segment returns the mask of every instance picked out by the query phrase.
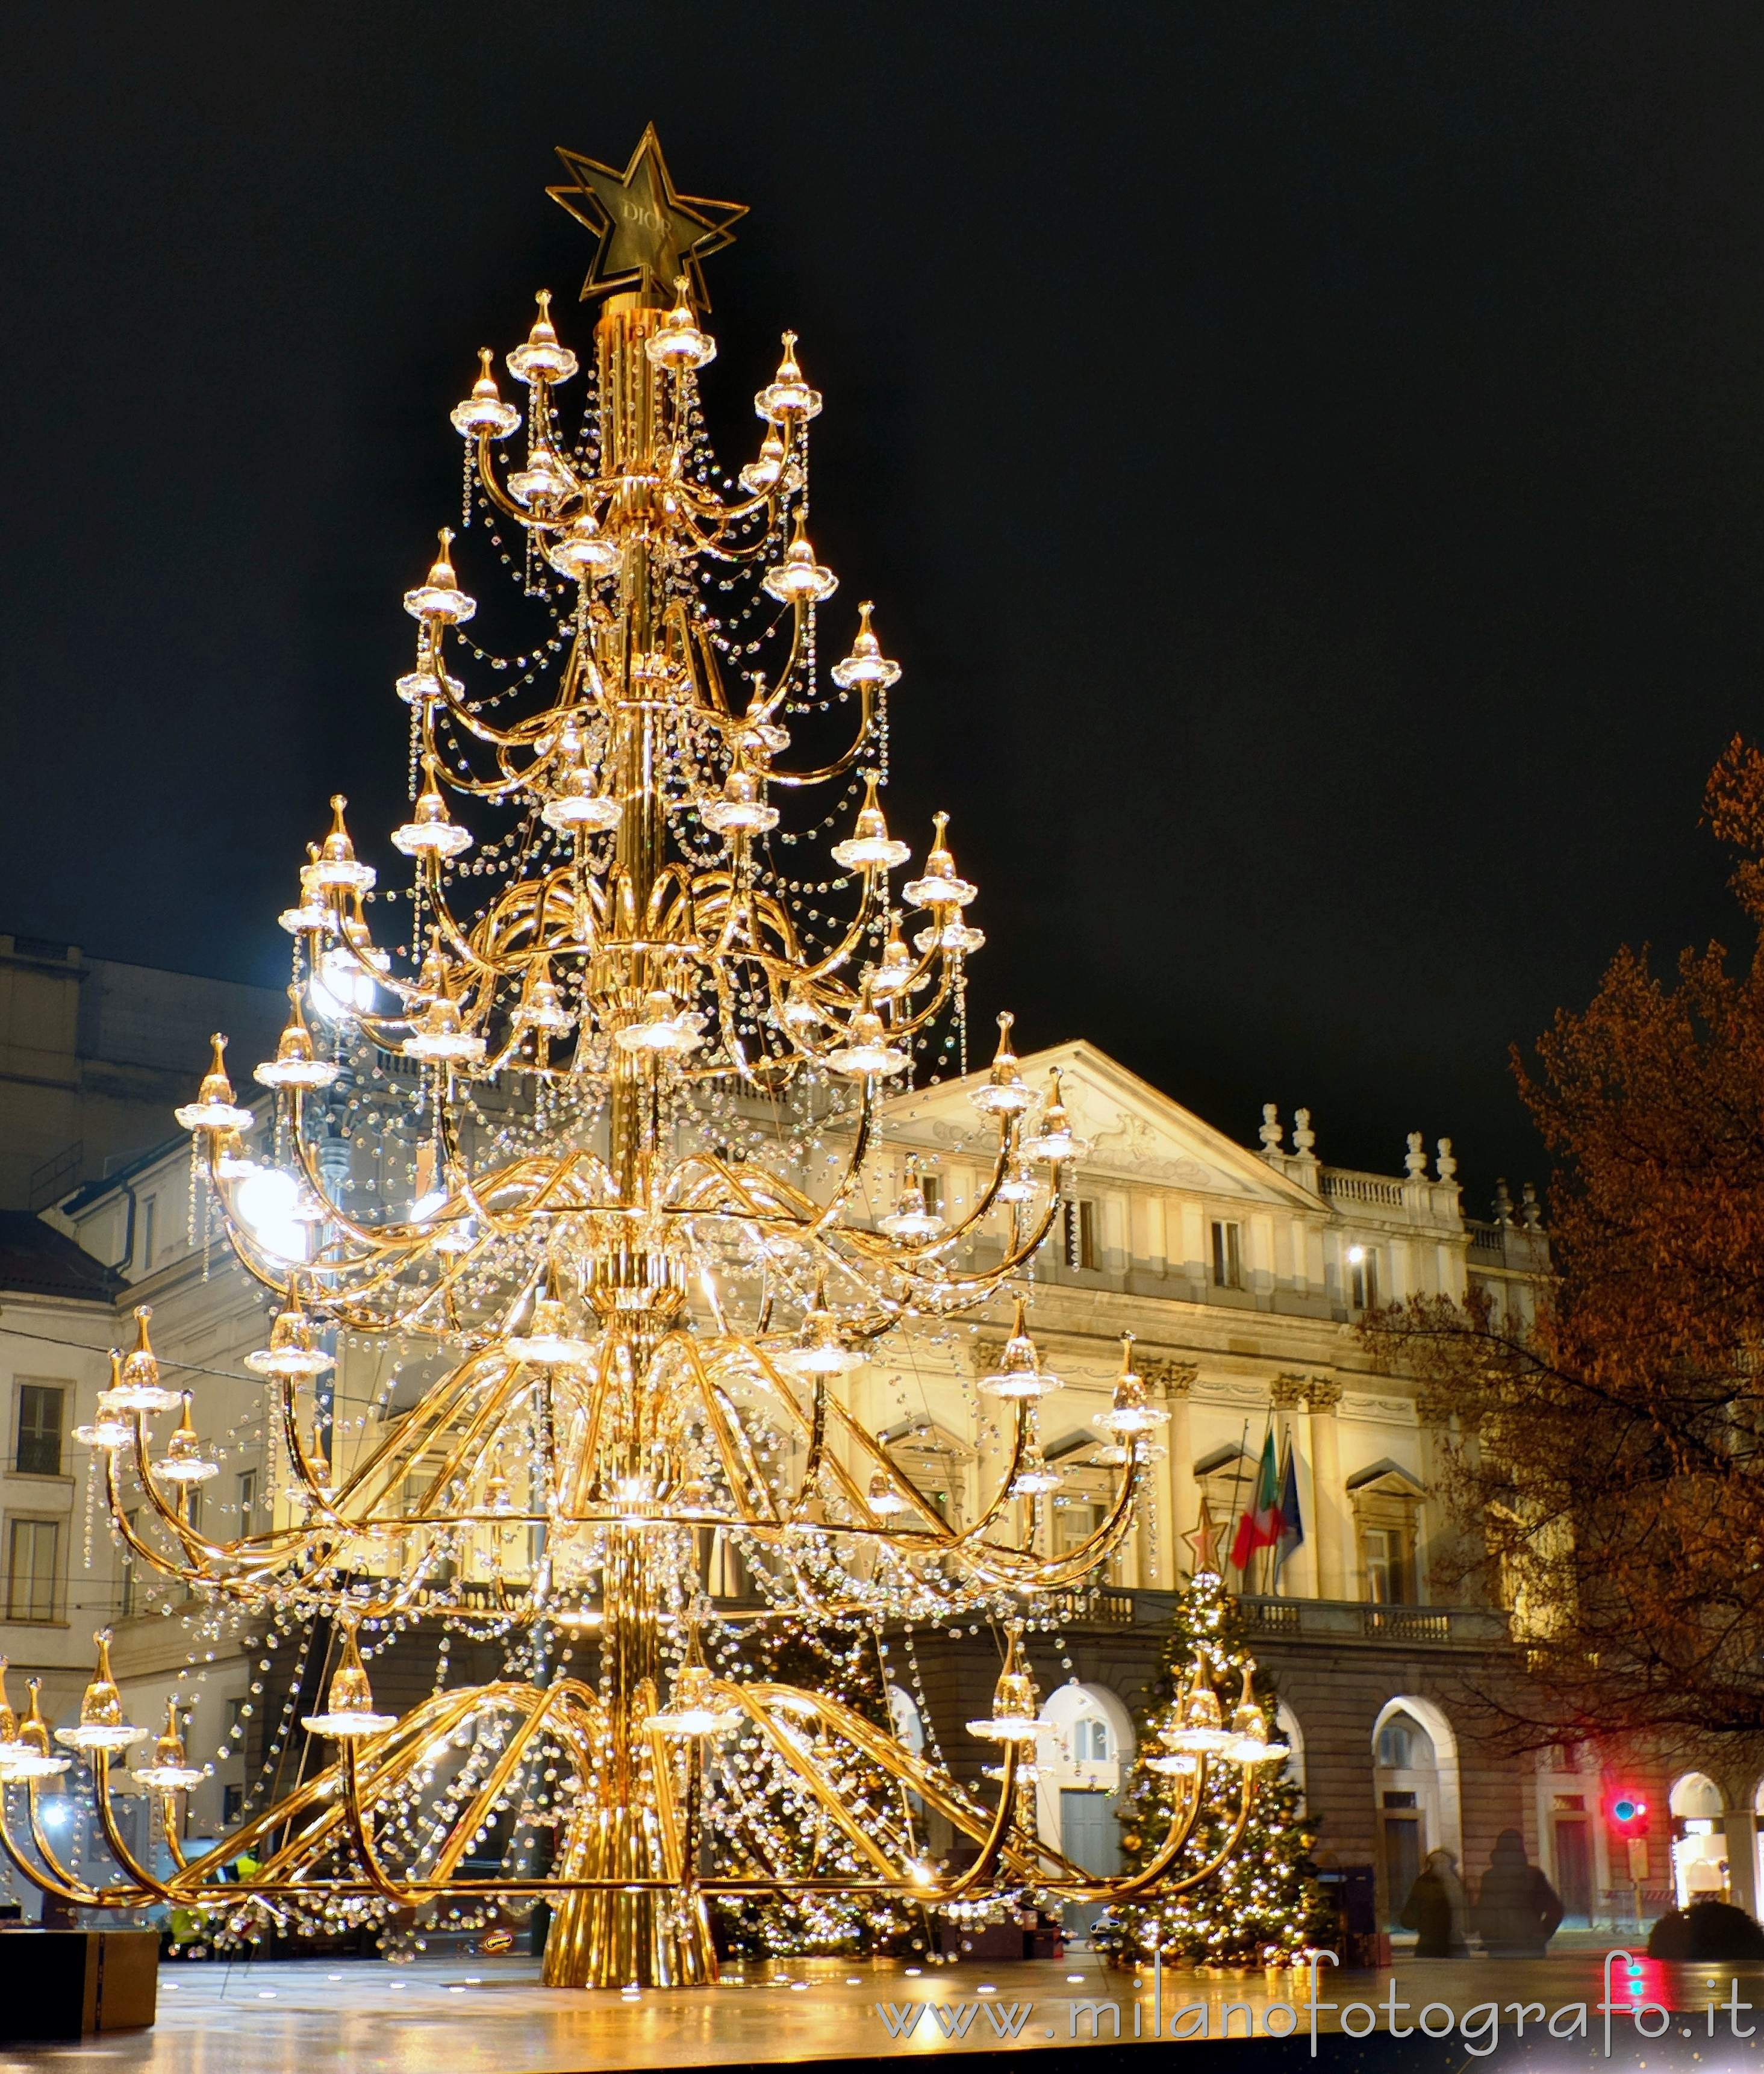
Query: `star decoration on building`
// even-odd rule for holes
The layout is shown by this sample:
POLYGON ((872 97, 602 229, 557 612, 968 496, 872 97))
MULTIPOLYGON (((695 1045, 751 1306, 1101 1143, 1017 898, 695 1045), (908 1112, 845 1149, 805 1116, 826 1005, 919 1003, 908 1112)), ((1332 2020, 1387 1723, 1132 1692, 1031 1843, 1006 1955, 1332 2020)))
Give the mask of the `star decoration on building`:
POLYGON ((1217 1549, 1218 1530, 1214 1527, 1206 1501, 1204 1497, 1200 1502, 1198 1526, 1196 1530, 1180 1537, 1184 1544, 1190 1547, 1195 1556, 1194 1574, 1222 1574, 1217 1549))
POLYGON ((680 195, 674 188, 653 122, 647 127, 624 172, 560 147, 556 153, 571 178, 569 184, 548 188, 549 195, 600 238, 599 248, 582 290, 582 298, 634 286, 647 302, 671 304, 678 279, 685 275, 696 308, 709 308, 699 266, 703 258, 733 242, 729 226, 747 212, 746 205, 680 195))

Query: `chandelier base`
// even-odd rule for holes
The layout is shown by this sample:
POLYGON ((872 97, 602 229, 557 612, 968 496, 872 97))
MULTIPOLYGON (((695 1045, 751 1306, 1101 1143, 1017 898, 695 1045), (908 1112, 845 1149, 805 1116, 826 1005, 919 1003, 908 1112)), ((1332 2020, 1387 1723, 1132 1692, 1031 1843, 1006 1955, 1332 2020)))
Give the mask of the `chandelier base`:
MULTIPOLYGON (((542 1978, 552 1988, 678 1987, 714 1984, 719 1974, 704 1898, 688 1888, 626 1892, 599 1888, 565 1894, 558 1906, 546 1939, 542 1978)), ((622 1808, 601 1809, 566 1865, 568 1876, 588 1878, 655 1878, 662 1876, 665 1861, 661 1837, 651 1810, 622 1808)))

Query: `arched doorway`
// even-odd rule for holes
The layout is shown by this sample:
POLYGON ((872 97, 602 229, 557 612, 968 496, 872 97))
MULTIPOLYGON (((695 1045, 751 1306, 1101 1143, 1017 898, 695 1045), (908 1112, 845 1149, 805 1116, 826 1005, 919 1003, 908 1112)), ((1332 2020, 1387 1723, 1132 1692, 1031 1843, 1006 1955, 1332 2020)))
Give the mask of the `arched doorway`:
POLYGON ((922 1755, 926 1746, 926 1733, 919 1708, 911 1696, 902 1688, 890 1684, 887 1694, 891 1726, 895 1737, 915 1756, 922 1755))
MULTIPOLYGON (((1051 1692, 1042 1712, 1050 1727, 1037 1741, 1037 1823, 1043 1836, 1087 1871, 1108 1876, 1121 1870, 1120 1830, 1117 1817, 1120 1792, 1134 1760, 1135 1738, 1130 1714, 1119 1696, 1102 1685, 1067 1684, 1051 1692)), ((1064 1911, 1068 1933, 1086 1935, 1099 1909, 1089 1904, 1072 1904, 1064 1911)))
POLYGON ((1696 1899, 1728 1899, 1730 1886, 1721 1791, 1707 1775, 1695 1772, 1682 1775, 1671 1787, 1669 1800, 1672 1836, 1671 1859, 1676 1904, 1682 1908, 1696 1899))
POLYGON ((1378 1827, 1378 1880, 1381 1920, 1386 1928, 1398 1928, 1407 1897, 1429 1852, 1443 1848, 1462 1861, 1461 1809, 1456 1741, 1448 1721, 1437 1704, 1415 1696, 1401 1696, 1385 1703, 1374 1726, 1373 1738, 1375 1818, 1378 1827))
POLYGON ((1276 1701, 1277 1732, 1288 1746, 1290 1754, 1281 1768, 1281 1777, 1299 1787, 1301 1795, 1306 1791, 1307 1779, 1305 1741, 1302 1724, 1283 1697, 1276 1701))

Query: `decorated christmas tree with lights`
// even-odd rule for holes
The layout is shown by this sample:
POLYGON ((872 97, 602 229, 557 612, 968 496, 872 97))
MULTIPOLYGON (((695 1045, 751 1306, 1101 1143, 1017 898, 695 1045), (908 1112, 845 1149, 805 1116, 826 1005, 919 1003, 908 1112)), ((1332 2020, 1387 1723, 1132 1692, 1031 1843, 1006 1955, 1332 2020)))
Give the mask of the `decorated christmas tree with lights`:
MULTIPOLYGON (((1213 1771, 1202 1791, 1200 1810, 1172 1869, 1180 1877, 1217 1859, 1217 1869, 1184 1891, 1171 1888, 1114 1906, 1095 1924, 1091 1943, 1122 1964, 1136 1964, 1160 1951, 1167 1961, 1278 1963, 1328 1939, 1334 1923, 1308 1860, 1316 1826, 1305 1817, 1299 1786, 1270 1766, 1260 1771, 1253 1800, 1247 1806, 1222 1773, 1213 1771)), ((1172 1828, 1188 1818, 1198 1755, 1209 1738, 1249 1733, 1274 1758, 1288 1754, 1278 1740, 1273 1693, 1253 1691, 1255 1668, 1241 1616, 1221 1572, 1210 1522, 1203 1510, 1194 1574, 1178 1603, 1158 1674, 1138 1721, 1139 1752, 1117 1808, 1124 1861, 1130 1874, 1154 1860, 1166 1846, 1172 1828), (1212 1696, 1218 1685, 1237 1679, 1244 1696, 1228 1726, 1212 1696)))
MULTIPOLYGON (((259 1350, 271 1505, 229 1539, 192 1501, 218 1465, 143 1334, 85 1430, 132 1562, 180 1581, 213 1622, 279 1644, 327 1635, 323 1699, 300 1720, 320 1753, 213 1850, 160 1873, 131 1857, 111 1809, 112 1769, 141 1738, 101 1657, 77 1725, 56 1732, 83 1764, 122 1879, 97 1887, 54 1856, 35 1797, 68 1766, 35 1719, 0 1729, 0 1843, 69 1904, 209 1911, 222 1940, 485 1925, 552 1907, 544 1978, 554 1986, 701 1982, 715 1977, 712 1911, 757 1901, 795 1938, 874 1939, 927 1909, 959 1920, 1059 1902, 1126 1900, 1169 1882, 1184 1825, 1124 1881, 1097 1880, 1039 1836, 1027 1758, 1043 1729, 1021 1639, 1044 1603, 1105 1564, 1130 1535, 1158 1423, 1128 1345, 1102 1426, 1120 1456, 1118 1494, 1081 1543, 1054 1552, 1038 1404, 1060 1382, 1044 1368, 1020 1304, 1078 1143, 1058 1089, 1026 1084, 1003 1017, 996 1058, 970 1088, 981 1186, 946 1220, 898 1137, 915 1082, 965 1058, 969 961, 984 942, 940 816, 917 867, 884 816, 895 664, 860 605, 828 665, 837 580, 808 536, 809 429, 823 407, 786 333, 783 359, 757 395, 758 452, 727 473, 710 446, 699 383, 717 355, 700 268, 742 210, 675 192, 651 129, 622 171, 568 152, 556 199, 601 240, 585 295, 604 300, 580 360, 549 302, 503 364, 525 406, 504 395, 490 349, 450 421, 464 443, 462 526, 405 597, 415 653, 393 689, 409 714, 410 807, 379 866, 359 854, 340 795, 279 920, 294 942, 289 1018, 275 1056, 254 1066, 266 1116, 240 1102, 218 1039, 197 1099, 177 1112, 192 1138, 192 1208, 279 1306, 259 1350), (1005 1440, 995 1477, 958 1524, 862 1413, 865 1374, 901 1330, 931 1329, 1017 1297, 1017 1323, 981 1391, 997 1404, 1005 1440), (999 1748, 996 1788, 967 1787, 896 1732, 863 1659, 886 1626, 962 1617, 1003 1629, 1003 1667, 977 1735, 999 1748), (371 1684, 383 1650, 409 1634, 495 1647, 501 1674, 386 1712, 371 1684), (511 577, 520 653, 490 653, 465 575, 511 577)), ((1188 1805, 1251 1800, 1265 1751, 1247 1732, 1195 1746, 1188 1805)), ((195 1770, 173 1722, 135 1779, 162 1796, 168 1837, 195 1770)))
MULTIPOLYGON (((716 1905, 721 1943, 746 1956, 924 1952, 931 1943, 925 1909, 909 1900, 891 1894, 783 1890, 721 1897, 716 1905)), ((865 1628, 834 1629, 780 1617, 731 1633, 722 1642, 717 1668, 725 1675, 775 1683, 824 1694, 886 1736, 896 1732, 876 1633, 865 1628)), ((744 1826, 760 1853, 792 1862, 813 1854, 816 1831, 824 1844, 825 1817, 802 1793, 788 1767, 774 1765, 769 1780, 755 1774, 740 1802, 721 1801, 709 1810, 713 1820, 744 1826)), ((855 1811, 897 1801, 901 1788, 888 1771, 853 1747, 842 1754, 841 1787, 855 1811)))

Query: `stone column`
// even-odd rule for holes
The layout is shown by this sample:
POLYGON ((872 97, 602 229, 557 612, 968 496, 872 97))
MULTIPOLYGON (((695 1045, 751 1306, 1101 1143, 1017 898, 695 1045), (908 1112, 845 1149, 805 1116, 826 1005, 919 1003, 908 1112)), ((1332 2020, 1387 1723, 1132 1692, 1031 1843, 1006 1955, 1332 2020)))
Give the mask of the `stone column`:
POLYGON ((1180 1538, 1199 1525, 1199 1498, 1193 1474, 1193 1455, 1190 1427, 1190 1394, 1198 1371, 1192 1363, 1172 1362, 1163 1365, 1163 1394, 1171 1415, 1162 1434, 1167 1449, 1160 1491, 1161 1530, 1158 1537, 1156 1584, 1161 1589, 1175 1589, 1188 1571, 1192 1552, 1180 1538))
MULTIPOLYGON (((1175 1589, 1177 1565, 1181 1551, 1175 1537, 1180 1529, 1170 1518, 1169 1472, 1155 1459, 1148 1466, 1140 1486, 1140 1502, 1132 1543, 1137 1583, 1143 1588, 1163 1590, 1175 1589)), ((1180 1380, 1180 1411, 1171 1404, 1172 1418, 1163 1428, 1155 1429, 1150 1438, 1166 1462, 1174 1463, 1175 1426, 1187 1424, 1187 1391, 1194 1374, 1190 1366, 1147 1357, 1136 1362, 1150 1398, 1162 1403, 1171 1399, 1174 1385, 1180 1380)))
POLYGON ((1309 1416, 1315 1518, 1309 1530, 1316 1536, 1317 1589, 1320 1599, 1341 1601, 1350 1596, 1352 1570, 1347 1548, 1345 1498, 1341 1464, 1338 1410, 1344 1390, 1339 1383, 1314 1375, 1308 1379, 1306 1391, 1309 1416))

